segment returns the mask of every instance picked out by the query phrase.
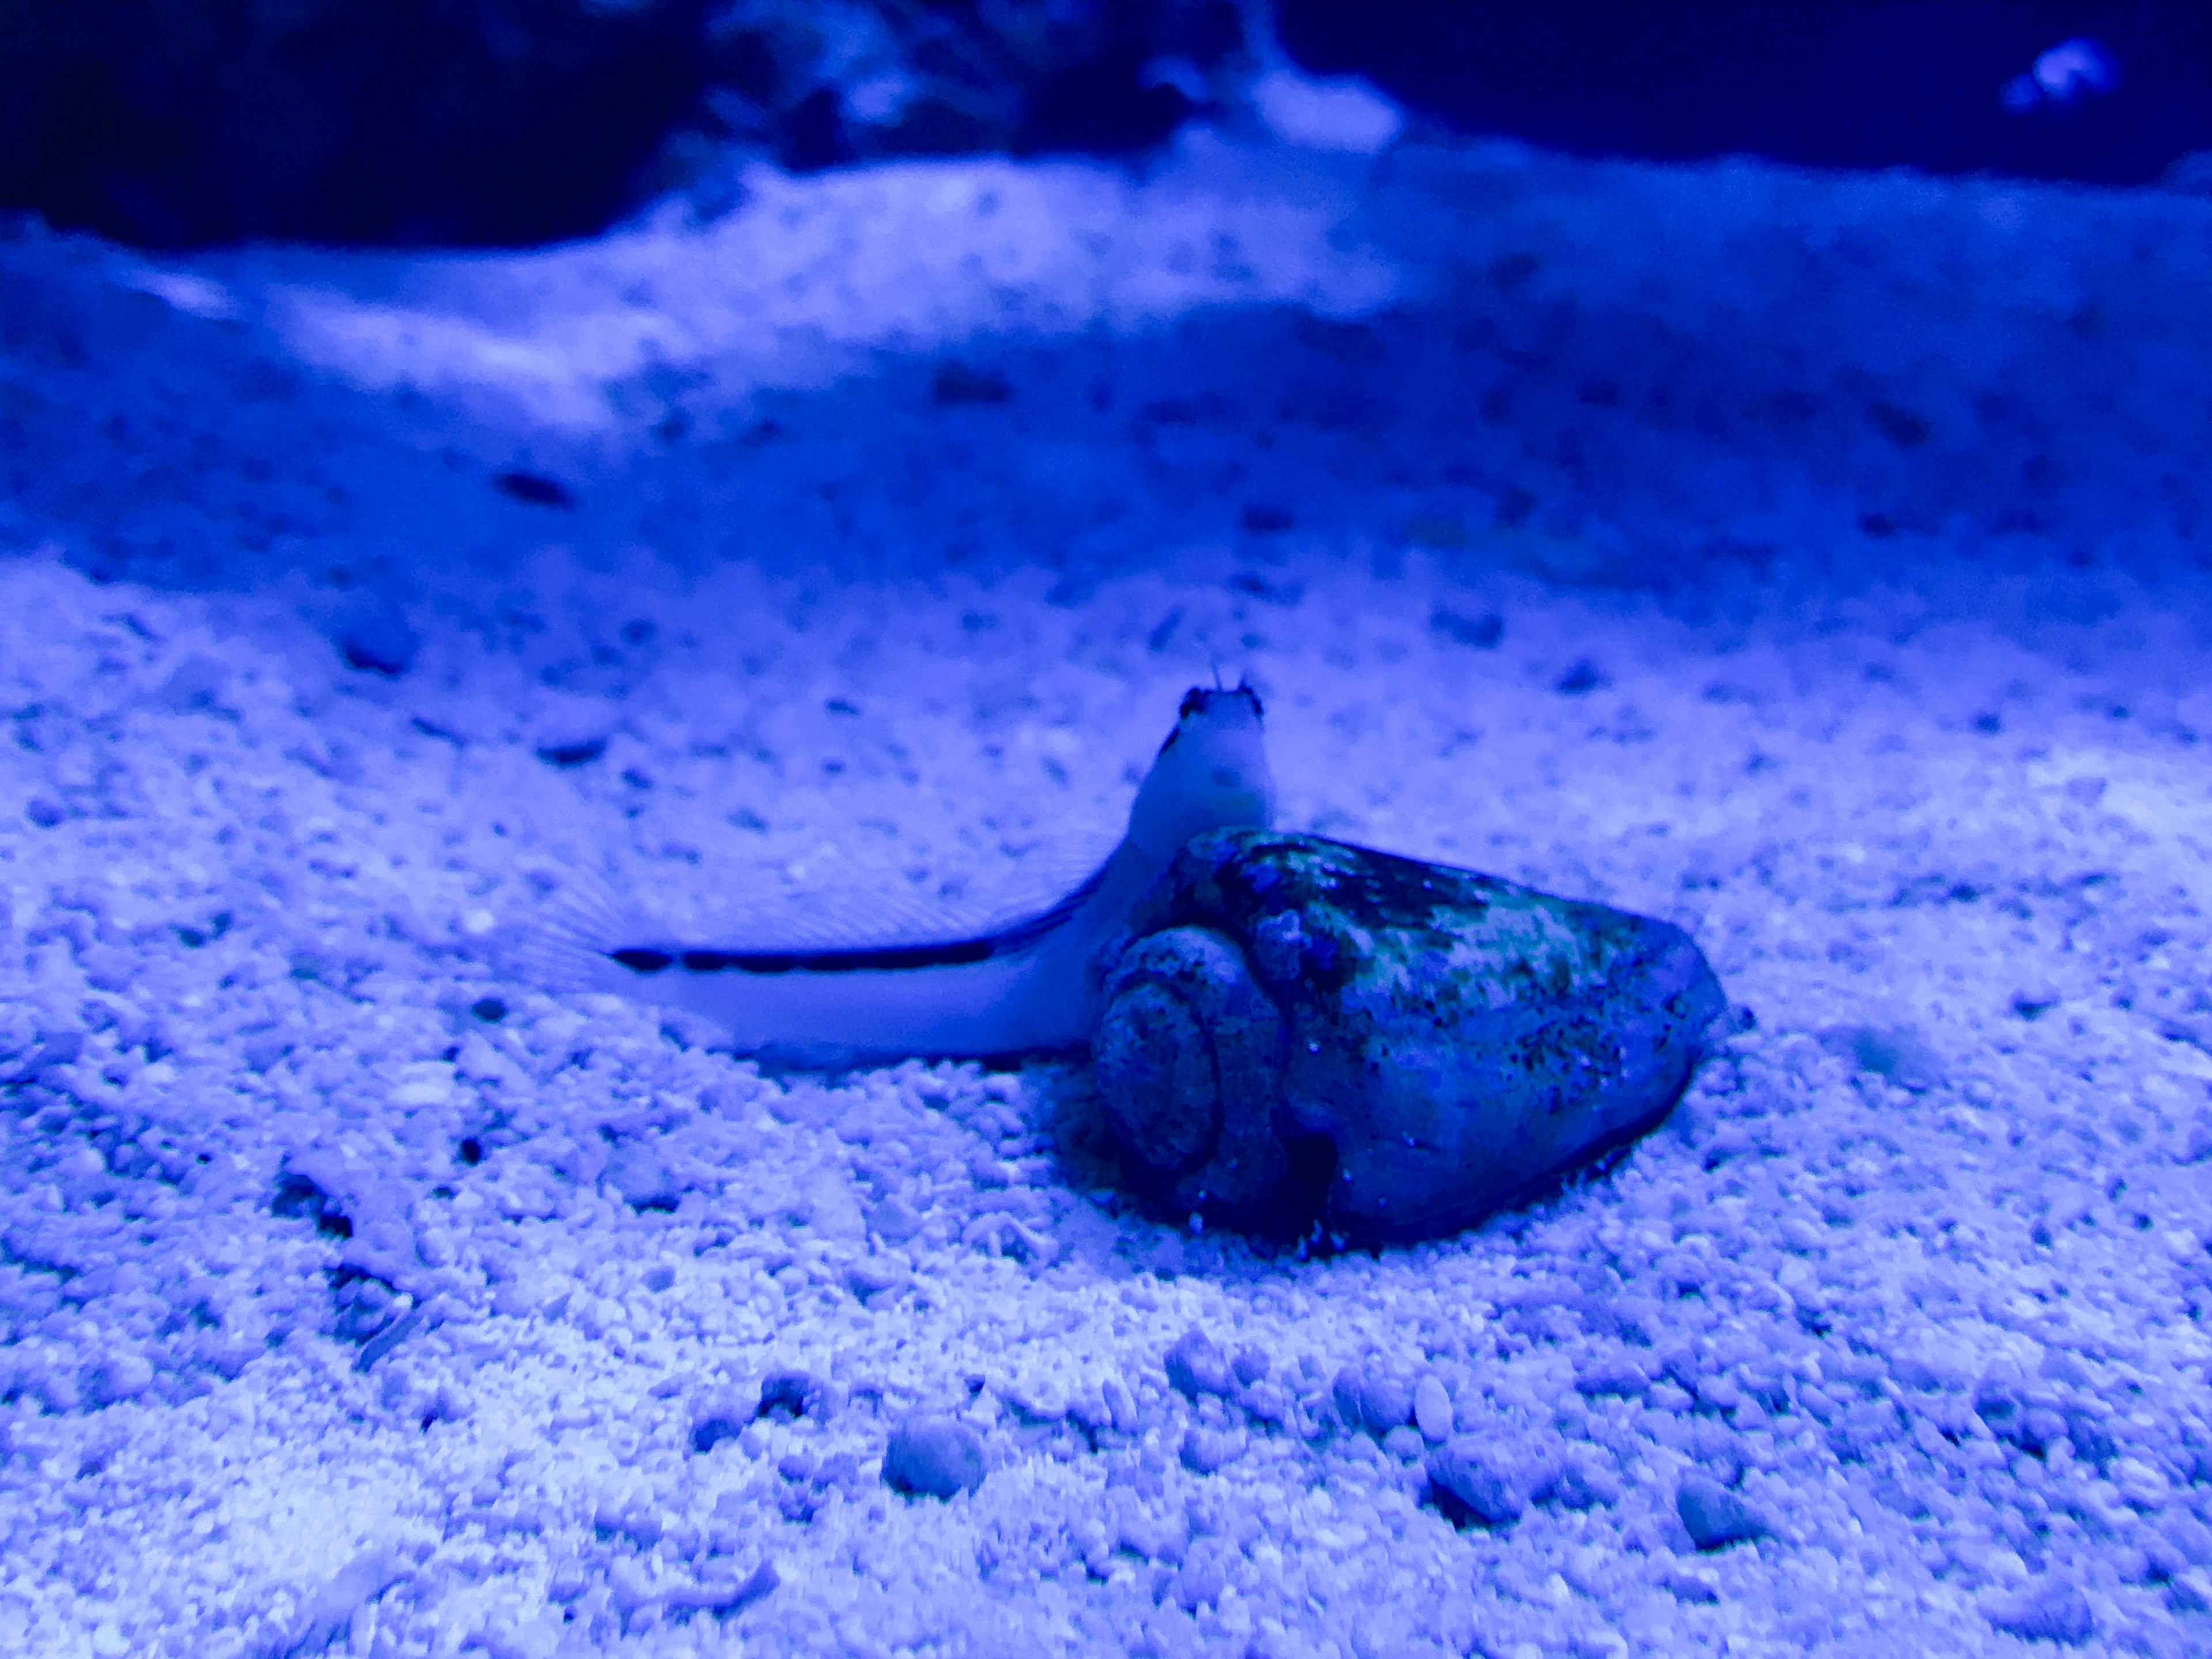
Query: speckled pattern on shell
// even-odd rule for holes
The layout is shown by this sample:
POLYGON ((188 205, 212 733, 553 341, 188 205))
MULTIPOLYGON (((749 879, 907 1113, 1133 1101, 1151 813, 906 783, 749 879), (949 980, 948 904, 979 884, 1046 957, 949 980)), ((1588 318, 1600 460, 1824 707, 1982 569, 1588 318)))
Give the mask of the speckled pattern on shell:
POLYGON ((1590 902, 1558 899, 1506 881, 1300 834, 1237 830, 1195 838, 1133 913, 1127 937, 1102 957, 1103 1000, 1095 1060, 1103 1109, 1133 1182, 1154 1201, 1213 1223, 1280 1237, 1323 1231, 1361 1242, 1431 1237, 1465 1227, 1655 1125, 1680 1094, 1724 997, 1702 953, 1679 927, 1590 902))

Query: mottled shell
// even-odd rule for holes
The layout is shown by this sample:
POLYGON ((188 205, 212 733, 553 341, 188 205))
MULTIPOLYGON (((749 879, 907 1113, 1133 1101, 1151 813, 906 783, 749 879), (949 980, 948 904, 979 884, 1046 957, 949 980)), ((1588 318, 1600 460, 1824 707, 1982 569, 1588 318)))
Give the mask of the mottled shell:
POLYGON ((1346 1238, 1376 1241, 1433 1237, 1463 1227, 1652 1126, 1679 1097, 1723 998, 1711 969, 1688 936, 1673 926, 1594 904, 1553 898, 1499 879, 1305 836, 1247 829, 1201 835, 1185 848, 1101 960, 1101 1015, 1092 1052, 1103 1112, 1135 1186, 1174 1212, 1276 1237, 1303 1234, 1315 1224, 1346 1238))

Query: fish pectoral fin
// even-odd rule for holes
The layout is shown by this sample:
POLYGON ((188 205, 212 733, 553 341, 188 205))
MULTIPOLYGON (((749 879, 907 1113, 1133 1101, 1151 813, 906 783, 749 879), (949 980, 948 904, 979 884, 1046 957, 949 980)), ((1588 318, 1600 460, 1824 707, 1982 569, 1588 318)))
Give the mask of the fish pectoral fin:
POLYGON ((636 965, 618 961, 615 952, 654 949, 650 942, 665 938, 668 929, 596 877, 564 872, 554 891, 495 955, 498 965, 512 976, 550 992, 622 992, 632 984, 636 965))

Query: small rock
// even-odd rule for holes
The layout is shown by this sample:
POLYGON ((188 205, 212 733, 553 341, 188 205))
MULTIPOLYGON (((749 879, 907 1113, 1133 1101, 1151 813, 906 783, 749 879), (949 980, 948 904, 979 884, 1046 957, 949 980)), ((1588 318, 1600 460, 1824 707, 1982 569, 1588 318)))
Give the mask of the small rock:
POLYGON ((892 1434, 884 1460, 883 1480, 895 1491, 909 1497, 927 1496, 944 1499, 975 1490, 984 1480, 983 1449, 980 1437, 963 1422, 947 1415, 919 1414, 908 1418, 892 1434))
POLYGON ((1517 1476, 1492 1447, 1472 1436, 1462 1436, 1432 1451, 1426 1462, 1432 1496, 1438 1508, 1457 1525, 1472 1521, 1490 1528, 1517 1521, 1527 1507, 1517 1476))
POLYGON ((1400 1425, 1380 1437, 1382 1447, 1389 1455, 1403 1463, 1413 1464, 1422 1461, 1428 1448, 1422 1436, 1411 1425, 1400 1425))
POLYGON ((1610 1472, 1579 1457, 1569 1457, 1555 1470, 1535 1495, 1536 1501, 1579 1511, 1612 1504, 1620 1498, 1620 1483, 1610 1472))
POLYGON ((601 1502, 593 1513, 593 1528, 602 1539, 625 1538, 641 1550, 649 1550, 660 1541, 665 1529, 661 1516, 641 1498, 601 1502))
POLYGON ((866 1257, 854 1262, 846 1270, 846 1282, 856 1297, 864 1301, 870 1297, 903 1287, 908 1281, 908 1274, 900 1264, 889 1257, 866 1257))
POLYGON ((1684 1477, 1678 1490, 1676 1509, 1685 1528, 1699 1551, 1711 1551, 1767 1534, 1769 1528, 1765 1521, 1746 1500, 1705 1475, 1693 1473, 1684 1477))
POLYGON ((1610 682, 1607 677, 1587 659, 1578 660, 1565 672, 1555 683, 1554 689, 1562 695, 1582 696, 1608 685, 1610 682))
POLYGON ((624 1139, 610 1151, 601 1181, 635 1211, 674 1212, 681 1197, 682 1184, 662 1156, 651 1146, 640 1140, 624 1139))
POLYGON ((755 1417, 789 1422, 802 1417, 818 1419, 828 1414, 831 1401, 829 1385, 805 1372, 780 1370, 763 1378, 755 1417))
POLYGON ((1438 607, 1431 617, 1431 627, 1458 643, 1475 649, 1489 649, 1496 647, 1502 638, 1503 621, 1498 612, 1491 611, 1471 617, 1438 607))
POLYGON ((1212 1340, 1201 1330, 1193 1327, 1172 1346, 1165 1356, 1165 1369, 1171 1386, 1194 1401, 1206 1394, 1226 1397, 1233 1391, 1234 1382, 1230 1364, 1212 1340))
POLYGON ((2097 1626, 2094 1612, 2081 1589, 2071 1584, 2051 1583, 2014 1596, 2001 1597, 1984 1605, 1984 1611, 1992 1626, 2026 1640, 2046 1640, 2072 1646, 2087 1642, 2097 1626))
POLYGON ((701 1401, 695 1410, 689 1440, 694 1453, 703 1455, 710 1452, 722 1442, 737 1437, 755 1418, 754 1406, 731 1391, 719 1392, 701 1401))
POLYGON ((728 1619, 772 1593, 781 1582, 771 1562, 763 1560, 751 1574, 740 1581, 711 1580, 671 1589, 663 1598, 668 1607, 688 1611, 706 1612, 719 1619, 728 1619))
POLYGON ((1244 1437, 1237 1431, 1216 1430, 1201 1426, 1193 1429, 1184 1438, 1179 1457, 1185 1469, 1200 1475, 1212 1474, 1237 1458, 1244 1449, 1244 1437))
POLYGON ((2116 1456, 2118 1446, 2102 1419, 2088 1407, 2076 1403, 2067 1407, 2062 1416, 2075 1459, 2092 1465, 2101 1465, 2116 1456))
POLYGON ((1577 1392, 1587 1397, 1614 1396, 1631 1398, 1642 1396, 1650 1387, 1650 1380, 1634 1363, 1618 1355, 1600 1358, 1576 1373, 1574 1385, 1577 1392))
POLYGON ((1818 1036, 1822 1046, 1863 1072, 1880 1076, 1914 1093, 1923 1092, 1941 1083, 1945 1073, 1941 1057, 1917 1032, 1910 1027, 1882 1027, 1863 1025, 1839 1025, 1824 1029, 1818 1036))
POLYGON ((145 1392, 154 1381, 155 1372, 151 1364, 143 1355, 135 1352, 123 1351, 111 1355, 93 1369, 91 1389, 94 1399, 103 1405, 135 1398, 145 1392))
POLYGON ((574 493, 562 483, 545 475, 522 469, 512 469, 495 474, 491 481, 497 490, 514 501, 531 505, 572 511, 577 504, 574 493))
POLYGON ((1413 1421, 1424 1439, 1432 1445, 1441 1444, 1450 1437, 1455 1422, 1450 1399, 1441 1381, 1432 1375, 1425 1375, 1414 1387, 1413 1400, 1413 1421))
POLYGON ((2006 1439, 2017 1434, 2025 1407, 2023 1381, 2017 1367, 2008 1360, 1997 1360, 1991 1364, 1977 1384, 1972 1402, 1975 1412, 1998 1438, 2006 1439))
POLYGON ((335 641, 343 661, 353 669, 395 679, 409 672, 421 647, 421 638, 398 611, 387 604, 363 602, 338 620, 335 641))
POLYGON ((1341 1370, 1334 1381, 1333 1392, 1340 1414, 1349 1425, 1380 1437, 1412 1420, 1414 1392, 1409 1382, 1386 1371, 1378 1356, 1371 1355, 1341 1370))
POLYGON ((1679 1601, 1709 1606, 1717 1603, 1720 1596, 1715 1585, 1704 1577, 1686 1573, 1678 1572, 1666 1576, 1662 1581, 1664 1588, 1679 1601))

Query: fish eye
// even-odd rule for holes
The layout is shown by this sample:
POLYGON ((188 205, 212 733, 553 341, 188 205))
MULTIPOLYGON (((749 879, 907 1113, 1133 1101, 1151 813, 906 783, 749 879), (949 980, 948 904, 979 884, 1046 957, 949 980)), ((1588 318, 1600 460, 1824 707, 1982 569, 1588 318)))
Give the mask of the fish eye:
POLYGON ((1205 710, 1213 695, 1203 688, 1193 687, 1187 691, 1179 708, 1179 719, 1187 719, 1205 710))

